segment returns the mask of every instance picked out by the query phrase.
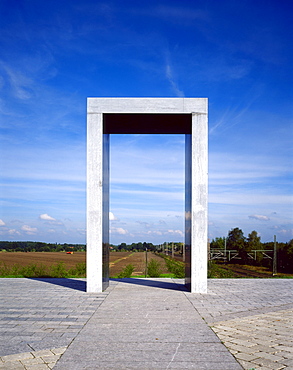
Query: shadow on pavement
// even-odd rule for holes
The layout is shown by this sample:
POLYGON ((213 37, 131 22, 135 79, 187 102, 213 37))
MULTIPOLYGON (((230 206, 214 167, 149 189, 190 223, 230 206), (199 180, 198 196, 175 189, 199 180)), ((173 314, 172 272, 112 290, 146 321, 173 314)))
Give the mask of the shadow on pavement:
POLYGON ((148 279, 140 278, 124 278, 122 279, 110 279, 110 281, 117 282, 121 282, 136 285, 147 286, 156 288, 173 290, 188 291, 184 284, 178 282, 170 281, 162 279, 155 279, 153 280, 149 278, 148 279))
POLYGON ((86 292, 86 281, 82 280, 73 279, 67 278, 28 278, 31 280, 39 281, 64 287, 80 291, 86 292))
MULTIPOLYGON (((179 282, 170 281, 171 279, 154 279, 147 278, 149 279, 139 278, 124 278, 122 279, 110 279, 110 281, 114 282, 121 282, 136 285, 147 286, 162 289, 174 290, 183 291, 189 291, 184 284, 179 282)), ((29 280, 33 280, 35 281, 47 283, 79 291, 86 292, 86 280, 82 280, 69 278, 29 278, 29 280)))

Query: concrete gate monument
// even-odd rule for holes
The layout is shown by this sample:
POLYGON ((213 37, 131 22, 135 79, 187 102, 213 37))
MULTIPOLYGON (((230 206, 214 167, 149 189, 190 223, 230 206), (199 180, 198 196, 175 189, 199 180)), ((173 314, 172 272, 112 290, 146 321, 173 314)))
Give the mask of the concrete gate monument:
POLYGON ((109 134, 185 134, 185 239, 186 273, 185 283, 192 293, 207 293, 207 171, 208 157, 207 106, 208 100, 204 98, 88 98, 87 105, 87 292, 101 292, 106 289, 109 283, 109 134))

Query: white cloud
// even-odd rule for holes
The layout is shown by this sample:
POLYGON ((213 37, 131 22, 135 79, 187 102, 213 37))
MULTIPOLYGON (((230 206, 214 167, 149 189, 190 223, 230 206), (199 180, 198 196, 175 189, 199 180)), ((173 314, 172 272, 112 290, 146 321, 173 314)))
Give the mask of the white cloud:
POLYGON ((293 229, 282 229, 278 231, 280 232, 279 233, 289 238, 292 238, 293 236, 293 229))
POLYGON ((110 233, 113 234, 125 235, 129 234, 128 230, 124 229, 119 227, 120 228, 111 228, 110 233))
POLYGON ((270 218, 264 215, 251 215, 247 217, 251 218, 249 219, 254 219, 264 221, 269 221, 270 219, 270 218))
POLYGON ((42 220, 51 221, 56 221, 56 219, 52 217, 47 214, 42 214, 38 217, 42 220))
POLYGON ((150 235, 159 235, 160 236, 164 234, 160 231, 148 231, 147 234, 150 235))
POLYGON ((118 219, 114 214, 113 212, 109 212, 109 220, 111 221, 118 220, 118 219))
POLYGON ((0 226, 5 226, 5 222, 1 219, 0 220, 0 226))
POLYGON ((25 234, 32 235, 36 234, 37 230, 37 228, 30 227, 29 225, 24 225, 20 228, 25 232, 27 233, 25 234))
POLYGON ((45 222, 51 225, 59 225, 64 226, 63 222, 59 221, 47 214, 42 214, 39 216, 39 220, 40 219, 48 222, 45 222))
POLYGON ((11 229, 8 231, 9 235, 20 235, 20 232, 15 229, 11 229))
POLYGON ((168 233, 171 234, 180 235, 182 238, 184 235, 184 233, 180 230, 173 230, 172 229, 168 230, 168 233))

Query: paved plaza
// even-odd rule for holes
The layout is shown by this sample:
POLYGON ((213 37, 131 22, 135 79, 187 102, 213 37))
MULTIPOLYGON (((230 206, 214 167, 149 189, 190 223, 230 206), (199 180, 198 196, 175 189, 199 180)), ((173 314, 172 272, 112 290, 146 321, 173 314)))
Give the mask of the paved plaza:
POLYGON ((208 284, 208 294, 191 294, 184 289, 183 280, 173 279, 124 279, 111 281, 110 287, 104 293, 85 293, 85 279, 0 279, 0 369, 38 369, 71 370, 94 369, 204 369, 208 370, 267 369, 293 369, 293 279, 209 279, 208 284))

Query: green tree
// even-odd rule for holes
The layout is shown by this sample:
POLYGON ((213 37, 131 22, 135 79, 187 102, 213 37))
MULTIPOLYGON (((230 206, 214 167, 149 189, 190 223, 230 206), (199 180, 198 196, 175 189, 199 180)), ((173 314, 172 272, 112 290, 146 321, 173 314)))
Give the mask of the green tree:
POLYGON ((227 248, 229 249, 233 249, 239 251, 244 250, 245 248, 245 238, 242 230, 238 228, 233 228, 235 229, 230 230, 228 234, 227 243, 227 248))
POLYGON ((277 257, 278 271, 288 273, 293 273, 293 239, 292 239, 287 243, 280 243, 276 244, 278 245, 277 251, 278 249, 277 257))
POLYGON ((249 251, 253 250, 254 249, 262 249, 261 237, 257 235, 259 234, 254 230, 249 234, 248 235, 247 242, 247 246, 246 250, 249 251))
POLYGON ((241 259, 243 263, 246 263, 247 259, 248 259, 246 249, 246 238, 245 238, 242 230, 238 228, 233 228, 235 229, 230 230, 228 234, 227 243, 227 249, 233 250, 237 250, 241 259))
POLYGON ((213 239, 210 245, 211 248, 218 249, 224 249, 225 245, 225 238, 223 237, 215 237, 217 238, 213 239))
MULTIPOLYGON (((263 246, 261 242, 261 238, 255 230, 248 234, 248 236, 246 246, 246 252, 250 252, 253 250, 262 250, 263 248, 263 246)), ((256 260, 257 264, 261 264, 263 259, 263 257, 262 253, 257 253, 256 256, 256 260)))

